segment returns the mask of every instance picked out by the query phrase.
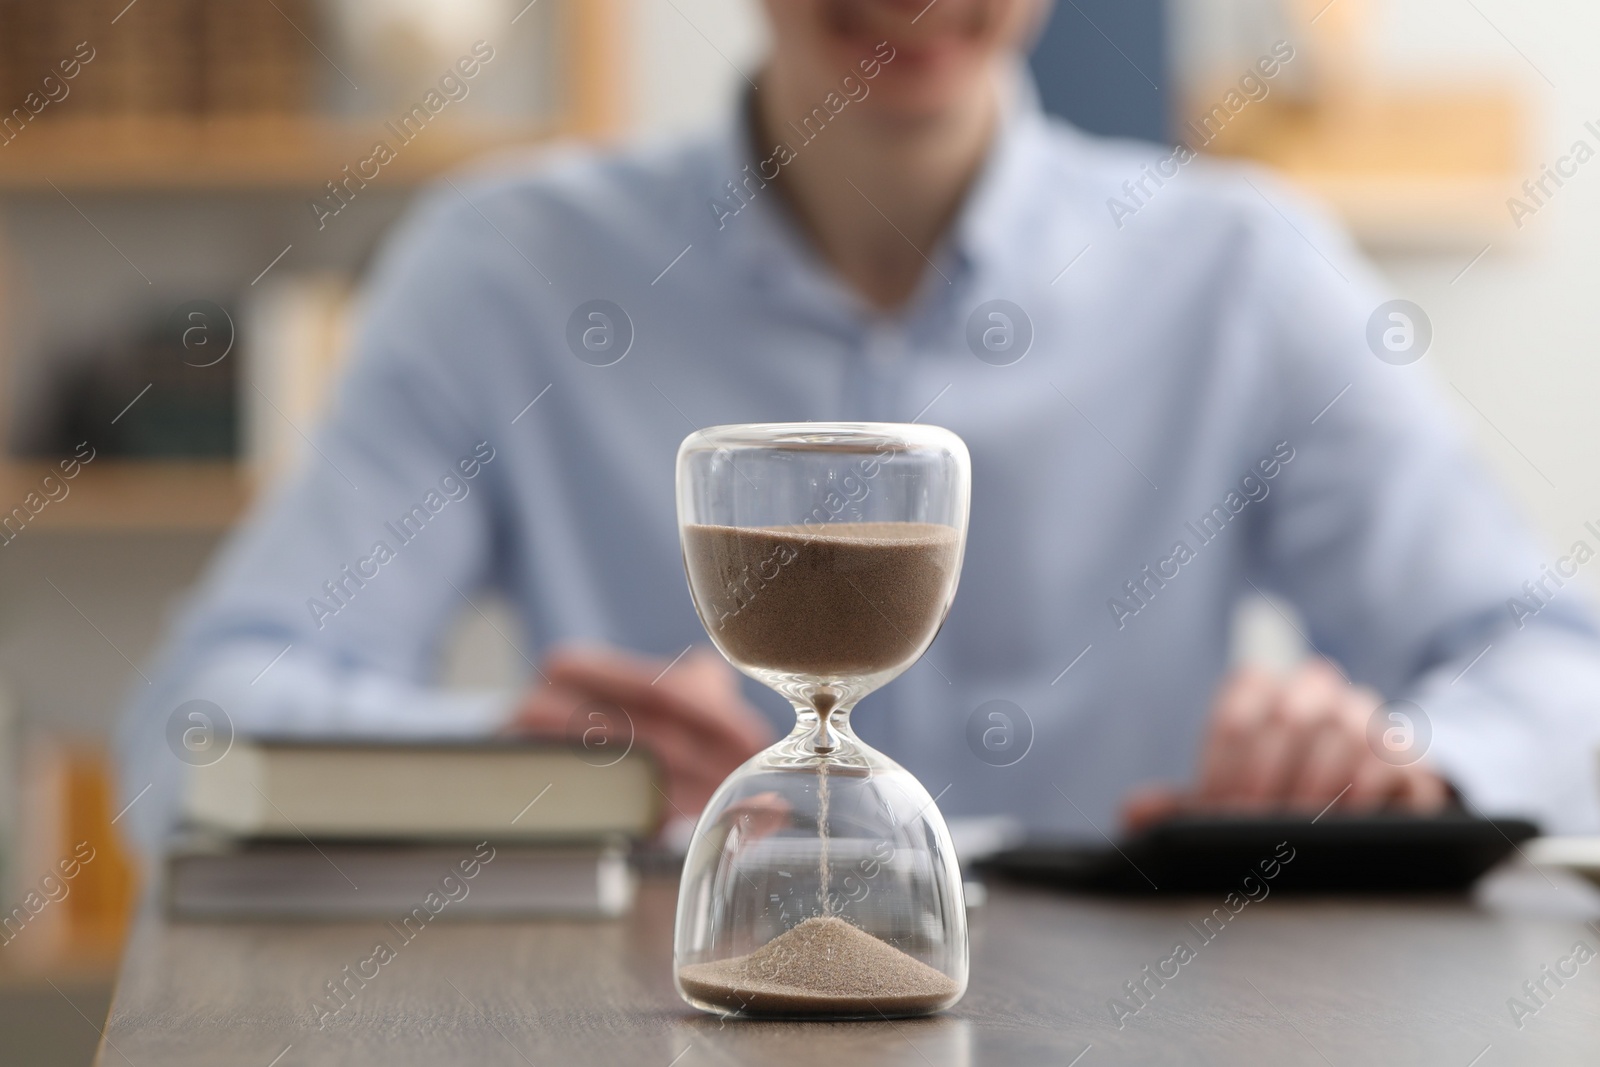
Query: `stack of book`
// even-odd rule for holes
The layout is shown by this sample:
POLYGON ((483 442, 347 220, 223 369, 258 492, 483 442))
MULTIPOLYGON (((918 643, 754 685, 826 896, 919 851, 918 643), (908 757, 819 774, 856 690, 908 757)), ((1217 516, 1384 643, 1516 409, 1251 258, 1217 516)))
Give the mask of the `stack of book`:
POLYGON ((264 112, 300 112, 312 107, 318 72, 308 37, 322 37, 312 0, 244 0, 201 0, 197 49, 204 58, 203 110, 213 113, 264 112))
POLYGON ((0 0, 0 88, 5 92, 4 109, 21 106, 28 93, 61 93, 58 85, 44 86, 46 75, 61 81, 61 61, 90 57, 67 88, 74 113, 227 115, 241 113, 298 113, 311 107, 318 78, 313 41, 321 35, 315 0, 113 0, 0 0))
POLYGON ((639 751, 603 764, 582 748, 542 743, 335 743, 260 739, 239 741, 215 764, 193 768, 186 795, 184 829, 167 852, 165 894, 170 913, 185 918, 401 918, 562 915, 616 916, 629 908, 635 887, 626 857, 627 843, 649 834, 658 823, 660 798, 652 762, 639 751))

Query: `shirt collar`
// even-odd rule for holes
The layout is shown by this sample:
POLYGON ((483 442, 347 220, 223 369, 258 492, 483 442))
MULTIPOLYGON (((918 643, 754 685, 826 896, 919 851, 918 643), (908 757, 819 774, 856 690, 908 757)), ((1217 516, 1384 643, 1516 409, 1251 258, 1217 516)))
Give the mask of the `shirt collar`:
POLYGON ((1037 219, 1038 146, 1048 123, 1032 76, 1019 61, 1003 88, 1000 121, 988 154, 955 219, 947 239, 950 249, 964 264, 985 273, 1000 268, 1008 252, 1014 253, 1019 241, 1028 241, 1029 219, 1037 219))

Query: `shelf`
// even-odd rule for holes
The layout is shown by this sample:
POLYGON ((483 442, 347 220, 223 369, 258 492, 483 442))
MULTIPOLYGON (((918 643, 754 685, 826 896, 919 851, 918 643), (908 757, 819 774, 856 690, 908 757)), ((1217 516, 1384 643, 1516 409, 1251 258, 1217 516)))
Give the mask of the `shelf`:
MULTIPOLYGON (((477 157, 566 137, 598 139, 618 130, 626 93, 619 44, 629 35, 617 0, 563 0, 550 48, 562 71, 553 95, 558 111, 546 120, 488 122, 447 110, 402 145, 384 115, 336 118, 323 114, 196 115, 74 112, 85 101, 77 97, 65 109, 53 107, 0 144, 0 195, 98 192, 107 196, 207 192, 280 193, 312 198, 371 158, 377 141, 387 142, 396 155, 366 179, 379 189, 405 190, 477 157)), ((259 482, 251 466, 226 462, 130 461, 104 457, 84 468, 60 500, 44 503, 43 479, 57 470, 48 461, 0 460, 0 521, 37 494, 23 529, 70 531, 223 531, 243 514, 259 482)), ((0 359, 0 425, 9 407, 40 400, 4 395, 19 374, 58 345, 55 337, 31 338, 12 326, 6 303, 37 311, 26 285, 10 285, 4 246, 0 249, 0 359)), ((191 268, 176 252, 165 261, 184 264, 151 281, 162 291, 184 291, 191 268)), ((86 278, 78 302, 100 300, 105 292, 86 278)), ((128 337, 143 324, 139 314, 131 314, 126 325, 128 337)))
POLYGON ((374 164, 365 164, 366 175, 374 184, 404 187, 417 184, 485 152, 533 143, 573 130, 527 126, 465 126, 445 120, 424 127, 406 144, 380 120, 346 123, 306 117, 274 116, 201 120, 181 116, 51 118, 30 126, 0 153, 0 190, 48 191, 55 186, 84 190, 225 190, 320 189, 327 181, 342 180, 345 165, 355 169, 373 156, 374 144, 383 140, 395 153, 371 178, 374 164))
MULTIPOLYGON (((256 483, 246 467, 227 462, 99 460, 81 468, 76 478, 62 481, 68 492, 42 506, 23 529, 80 531, 91 530, 223 531, 245 511, 256 483)), ((59 473, 54 463, 10 460, 0 466, 0 520, 25 503, 29 493, 48 499, 40 484, 48 474, 59 473)))
POLYGON ((1450 250, 1474 251, 1514 238, 1505 201, 1511 195, 1510 180, 1490 177, 1430 177, 1389 174, 1366 175, 1303 171, 1289 174, 1290 181, 1330 206, 1344 221, 1362 247, 1373 251, 1450 250))
POLYGON ((1317 108, 1260 107, 1223 132, 1210 149, 1263 162, 1335 209, 1368 248, 1477 248, 1510 238, 1515 232, 1505 205, 1521 179, 1524 163, 1526 122, 1523 104, 1514 92, 1490 90, 1399 90, 1350 96, 1317 108))
POLYGON ((543 121, 487 123, 445 111, 406 142, 385 125, 399 115, 337 119, 319 114, 271 114, 203 117, 179 114, 84 115, 50 110, 0 147, 0 191, 51 191, 51 187, 112 192, 317 190, 372 157, 376 141, 386 141, 396 155, 370 180, 392 188, 416 185, 482 154, 562 137, 594 138, 617 130, 623 95, 617 42, 627 35, 616 0, 571 0, 561 5, 554 48, 562 63, 558 113, 543 121))

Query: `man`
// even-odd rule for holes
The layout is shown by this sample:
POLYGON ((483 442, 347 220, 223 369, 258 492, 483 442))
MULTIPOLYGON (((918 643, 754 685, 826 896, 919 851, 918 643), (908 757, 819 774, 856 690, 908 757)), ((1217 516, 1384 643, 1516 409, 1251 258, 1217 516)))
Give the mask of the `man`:
POLYGON ((1453 793, 1475 810, 1533 815, 1555 830, 1593 826, 1592 759, 1600 678, 1595 629, 1569 595, 1516 616, 1506 606, 1543 563, 1523 528, 1477 467, 1419 367, 1380 362, 1364 335, 1385 294, 1339 233, 1260 177, 1196 161, 1156 186, 1142 176, 1168 152, 1096 141, 1042 117, 1018 68, 1044 0, 770 0, 775 45, 744 110, 706 137, 612 154, 580 153, 454 183, 429 197, 384 256, 350 373, 302 471, 252 518, 221 559, 125 724, 126 793, 156 786, 130 816, 150 838, 169 820, 180 768, 164 749, 163 724, 184 699, 214 700, 243 732, 437 734, 558 733, 590 701, 617 705, 665 766, 670 803, 686 819, 786 715, 695 644, 705 640, 684 587, 674 517, 673 454, 694 428, 733 421, 935 421, 961 434, 973 452, 974 490, 968 558, 949 624, 920 665, 863 704, 853 719, 862 736, 918 774, 950 815, 1013 814, 1036 830, 1089 837, 1179 809, 1441 808, 1453 793), (532 678, 522 694, 461 694, 436 688, 432 673, 445 629, 490 586, 519 611, 532 678), (1227 670, 1230 611, 1253 588, 1294 602, 1320 658, 1288 678, 1227 670), (1146 194, 1133 218, 1106 208, 1141 179, 1146 194))

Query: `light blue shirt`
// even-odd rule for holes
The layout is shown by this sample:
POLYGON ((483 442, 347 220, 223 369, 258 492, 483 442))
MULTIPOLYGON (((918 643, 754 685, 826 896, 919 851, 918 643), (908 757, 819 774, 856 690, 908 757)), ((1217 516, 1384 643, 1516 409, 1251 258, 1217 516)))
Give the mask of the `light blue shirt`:
MULTIPOLYGON (((1391 294, 1336 228, 1259 174, 1200 160, 1143 191, 1135 214, 1110 205, 1170 151, 1094 139, 1043 116, 1027 95, 1014 106, 950 234, 903 314, 878 314, 828 271, 753 166, 773 154, 750 146, 737 119, 702 137, 617 151, 570 151, 440 186, 393 237, 374 274, 351 368, 301 470, 260 505, 221 555, 124 719, 124 793, 137 834, 149 841, 172 816, 184 769, 168 745, 168 717, 190 698, 216 702, 242 733, 453 735, 486 733, 505 720, 516 694, 446 691, 435 677, 448 626, 484 588, 496 587, 519 612, 530 664, 558 641, 602 642, 667 658, 706 638, 686 590, 674 513, 674 451, 692 429, 722 423, 813 420, 924 421, 949 427, 968 443, 974 464, 970 542, 955 608, 926 658, 857 709, 858 732, 919 776, 949 816, 1013 813, 1037 831, 1091 838, 1114 830, 1119 799, 1137 782, 1192 778, 1211 696, 1228 667, 1231 609, 1255 588, 1296 604, 1308 639, 1359 682, 1418 705, 1431 729, 1427 757, 1479 812, 1530 814, 1558 831, 1594 828, 1600 667, 1596 631, 1573 589, 1519 614, 1548 558, 1474 458, 1422 363, 1390 365, 1368 346, 1368 318, 1391 294)), ((788 706, 751 682, 750 695, 786 729, 788 706)))

